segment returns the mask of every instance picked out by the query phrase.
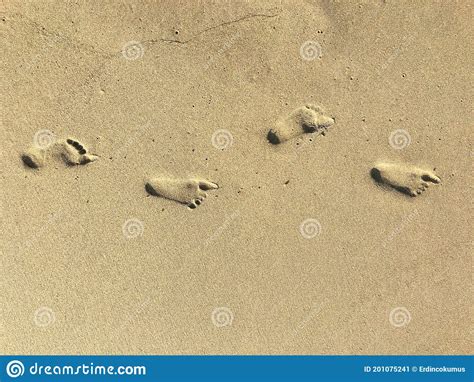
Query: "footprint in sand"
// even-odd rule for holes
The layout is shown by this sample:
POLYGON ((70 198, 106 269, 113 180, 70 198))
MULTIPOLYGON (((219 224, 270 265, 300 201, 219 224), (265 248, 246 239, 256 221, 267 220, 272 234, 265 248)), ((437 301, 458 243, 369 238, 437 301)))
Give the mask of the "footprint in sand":
POLYGON ((371 173, 372 178, 378 183, 389 186, 399 191, 411 196, 415 196, 419 195, 432 184, 437 184, 441 182, 441 180, 432 170, 426 170, 416 166, 407 164, 399 164, 382 162, 377 164, 372 168, 371 173))
POLYGON ((48 149, 41 148, 33 146, 30 146, 21 156, 22 160, 26 166, 36 169, 44 166, 46 162, 48 149))
POLYGON ((323 109, 319 106, 311 104, 307 104, 294 110, 287 116, 277 121, 275 125, 275 128, 270 130, 267 135, 267 139, 273 144, 278 144, 299 136, 306 133, 320 133, 324 135, 328 128, 333 125, 335 121, 334 118, 328 116, 323 109))
POLYGON ((98 156, 93 154, 88 153, 88 150, 84 146, 76 140, 69 138, 65 141, 59 142, 56 146, 56 150, 55 155, 63 160, 66 164, 71 165, 83 165, 94 161, 98 159, 98 156))
POLYGON ((83 165, 94 161, 98 159, 98 155, 90 154, 83 144, 72 138, 69 138, 65 140, 59 140, 45 148, 34 146, 27 149, 22 155, 23 162, 29 167, 37 169, 44 166, 50 158, 63 161, 65 163, 70 166, 75 165, 83 165))
POLYGON ((200 205, 203 202, 207 195, 205 191, 219 189, 218 185, 212 182, 199 178, 174 178, 163 176, 151 179, 146 182, 145 189, 150 195, 159 196, 185 204, 190 208, 193 209, 200 205))

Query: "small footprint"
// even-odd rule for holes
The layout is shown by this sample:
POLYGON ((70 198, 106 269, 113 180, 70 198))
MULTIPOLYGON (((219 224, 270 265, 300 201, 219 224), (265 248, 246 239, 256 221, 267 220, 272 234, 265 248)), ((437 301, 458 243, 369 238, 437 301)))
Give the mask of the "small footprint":
POLYGON ((203 202, 207 195, 205 191, 219 189, 218 185, 212 182, 199 178, 172 178, 164 176, 151 179, 146 182, 145 189, 150 195, 159 196, 185 204, 190 208, 193 209, 200 205, 203 202))
POLYGON ((60 156, 66 164, 71 165, 83 165, 94 161, 98 159, 98 156, 93 154, 88 153, 88 150, 81 143, 73 139, 69 138, 64 141, 59 141, 57 145, 56 145, 58 150, 56 154, 60 156))
POLYGON ((403 193, 413 196, 419 195, 429 187, 429 185, 438 184, 442 181, 433 171, 423 169, 413 165, 405 164, 399 164, 382 162, 375 165, 370 172, 373 179, 377 182, 391 187, 403 193))
POLYGON ((98 159, 98 155, 90 154, 83 144, 72 138, 69 138, 65 140, 58 140, 46 148, 41 148, 34 146, 27 149, 21 156, 24 163, 29 167, 37 169, 44 166, 50 158, 63 161, 68 165, 83 165, 94 161, 98 159))
POLYGON ((31 168, 36 169, 44 166, 46 162, 47 156, 47 149, 39 148, 34 146, 30 146, 21 156, 21 158, 25 165, 31 168))
POLYGON ((324 135, 328 128, 334 124, 335 120, 327 115, 321 107, 313 104, 308 104, 292 111, 288 116, 277 121, 274 129, 270 129, 267 135, 267 139, 273 144, 279 144, 306 133, 312 133, 319 132, 324 135))

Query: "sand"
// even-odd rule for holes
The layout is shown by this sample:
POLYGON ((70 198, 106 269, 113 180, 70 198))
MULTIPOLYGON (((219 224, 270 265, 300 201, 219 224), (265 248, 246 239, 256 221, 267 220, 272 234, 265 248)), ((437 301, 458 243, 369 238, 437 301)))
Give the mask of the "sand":
POLYGON ((472 8, 468 2, 402 1, 99 1, 5 1, 1 5, 2 66, 1 325, 0 349, 3 353, 44 354, 457 354, 472 353, 472 260, 470 206, 472 199, 472 8), (322 106, 335 121, 325 134, 306 133, 274 146, 266 139, 270 128, 307 103, 322 106), (378 162, 433 172, 442 180, 414 198, 376 181, 369 175, 378 162), (204 179, 217 185, 196 209, 145 191, 147 178, 204 179), (21 155, 32 146, 46 146, 65 139, 76 139, 84 150, 99 157, 94 163, 68 166, 59 157, 46 159, 43 166, 34 170, 23 165, 21 155))

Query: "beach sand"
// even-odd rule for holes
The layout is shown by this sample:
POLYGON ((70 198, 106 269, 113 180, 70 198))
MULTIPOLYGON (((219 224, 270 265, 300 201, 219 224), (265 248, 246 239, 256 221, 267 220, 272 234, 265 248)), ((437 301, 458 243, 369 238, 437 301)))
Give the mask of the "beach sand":
POLYGON ((2 60, 1 199, 1 352, 9 354, 472 354, 472 226, 470 219, 472 196, 472 7, 469 2, 399 1, 87 1, 5 1, 1 9, 2 60), (325 131, 301 134, 277 145, 269 142, 266 135, 280 121, 288 121, 295 110, 309 104, 320 106, 335 123, 325 131), (99 159, 90 164, 66 166, 60 157, 49 157, 38 170, 26 167, 20 157, 33 145, 50 148, 72 138, 99 159), (442 180, 414 198, 370 177, 372 169, 393 163, 409 181, 422 182, 416 171, 430 171, 442 180), (185 201, 204 191, 207 196, 196 208, 146 192, 147 179, 178 179, 191 194, 170 191, 171 196, 185 201), (208 180, 220 188, 202 191, 195 179, 208 180))

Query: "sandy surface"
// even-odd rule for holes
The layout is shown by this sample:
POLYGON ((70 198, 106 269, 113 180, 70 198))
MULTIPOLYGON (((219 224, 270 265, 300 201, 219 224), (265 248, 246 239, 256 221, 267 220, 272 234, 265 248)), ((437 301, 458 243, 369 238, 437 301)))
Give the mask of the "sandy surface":
POLYGON ((468 2, 402 1, 255 1, 227 2, 129 1, 73 2, 4 0, 1 11, 2 60, 1 201, 1 353, 156 353, 160 354, 207 353, 399 354, 466 353, 472 351, 472 252, 470 231, 472 140, 472 8, 468 2), (25 167, 19 157, 41 130, 48 130, 58 138, 75 137, 101 158, 92 164, 69 167, 54 160, 36 171, 25 167), (414 198, 376 185, 368 173, 377 161, 393 161, 434 168, 443 181, 414 198), (274 147, 265 138, 275 121, 308 102, 321 105, 337 120, 325 136, 308 134, 274 147), (198 176, 220 184, 197 209, 145 193, 144 180, 162 174, 180 177, 198 176), (389 136, 401 128, 409 139, 401 148, 390 144, 389 136), (306 219, 316 219, 317 235, 299 230, 306 219), (308 41, 317 42, 317 51, 300 49, 308 41), (225 130, 223 140, 212 139, 217 130, 225 130))

